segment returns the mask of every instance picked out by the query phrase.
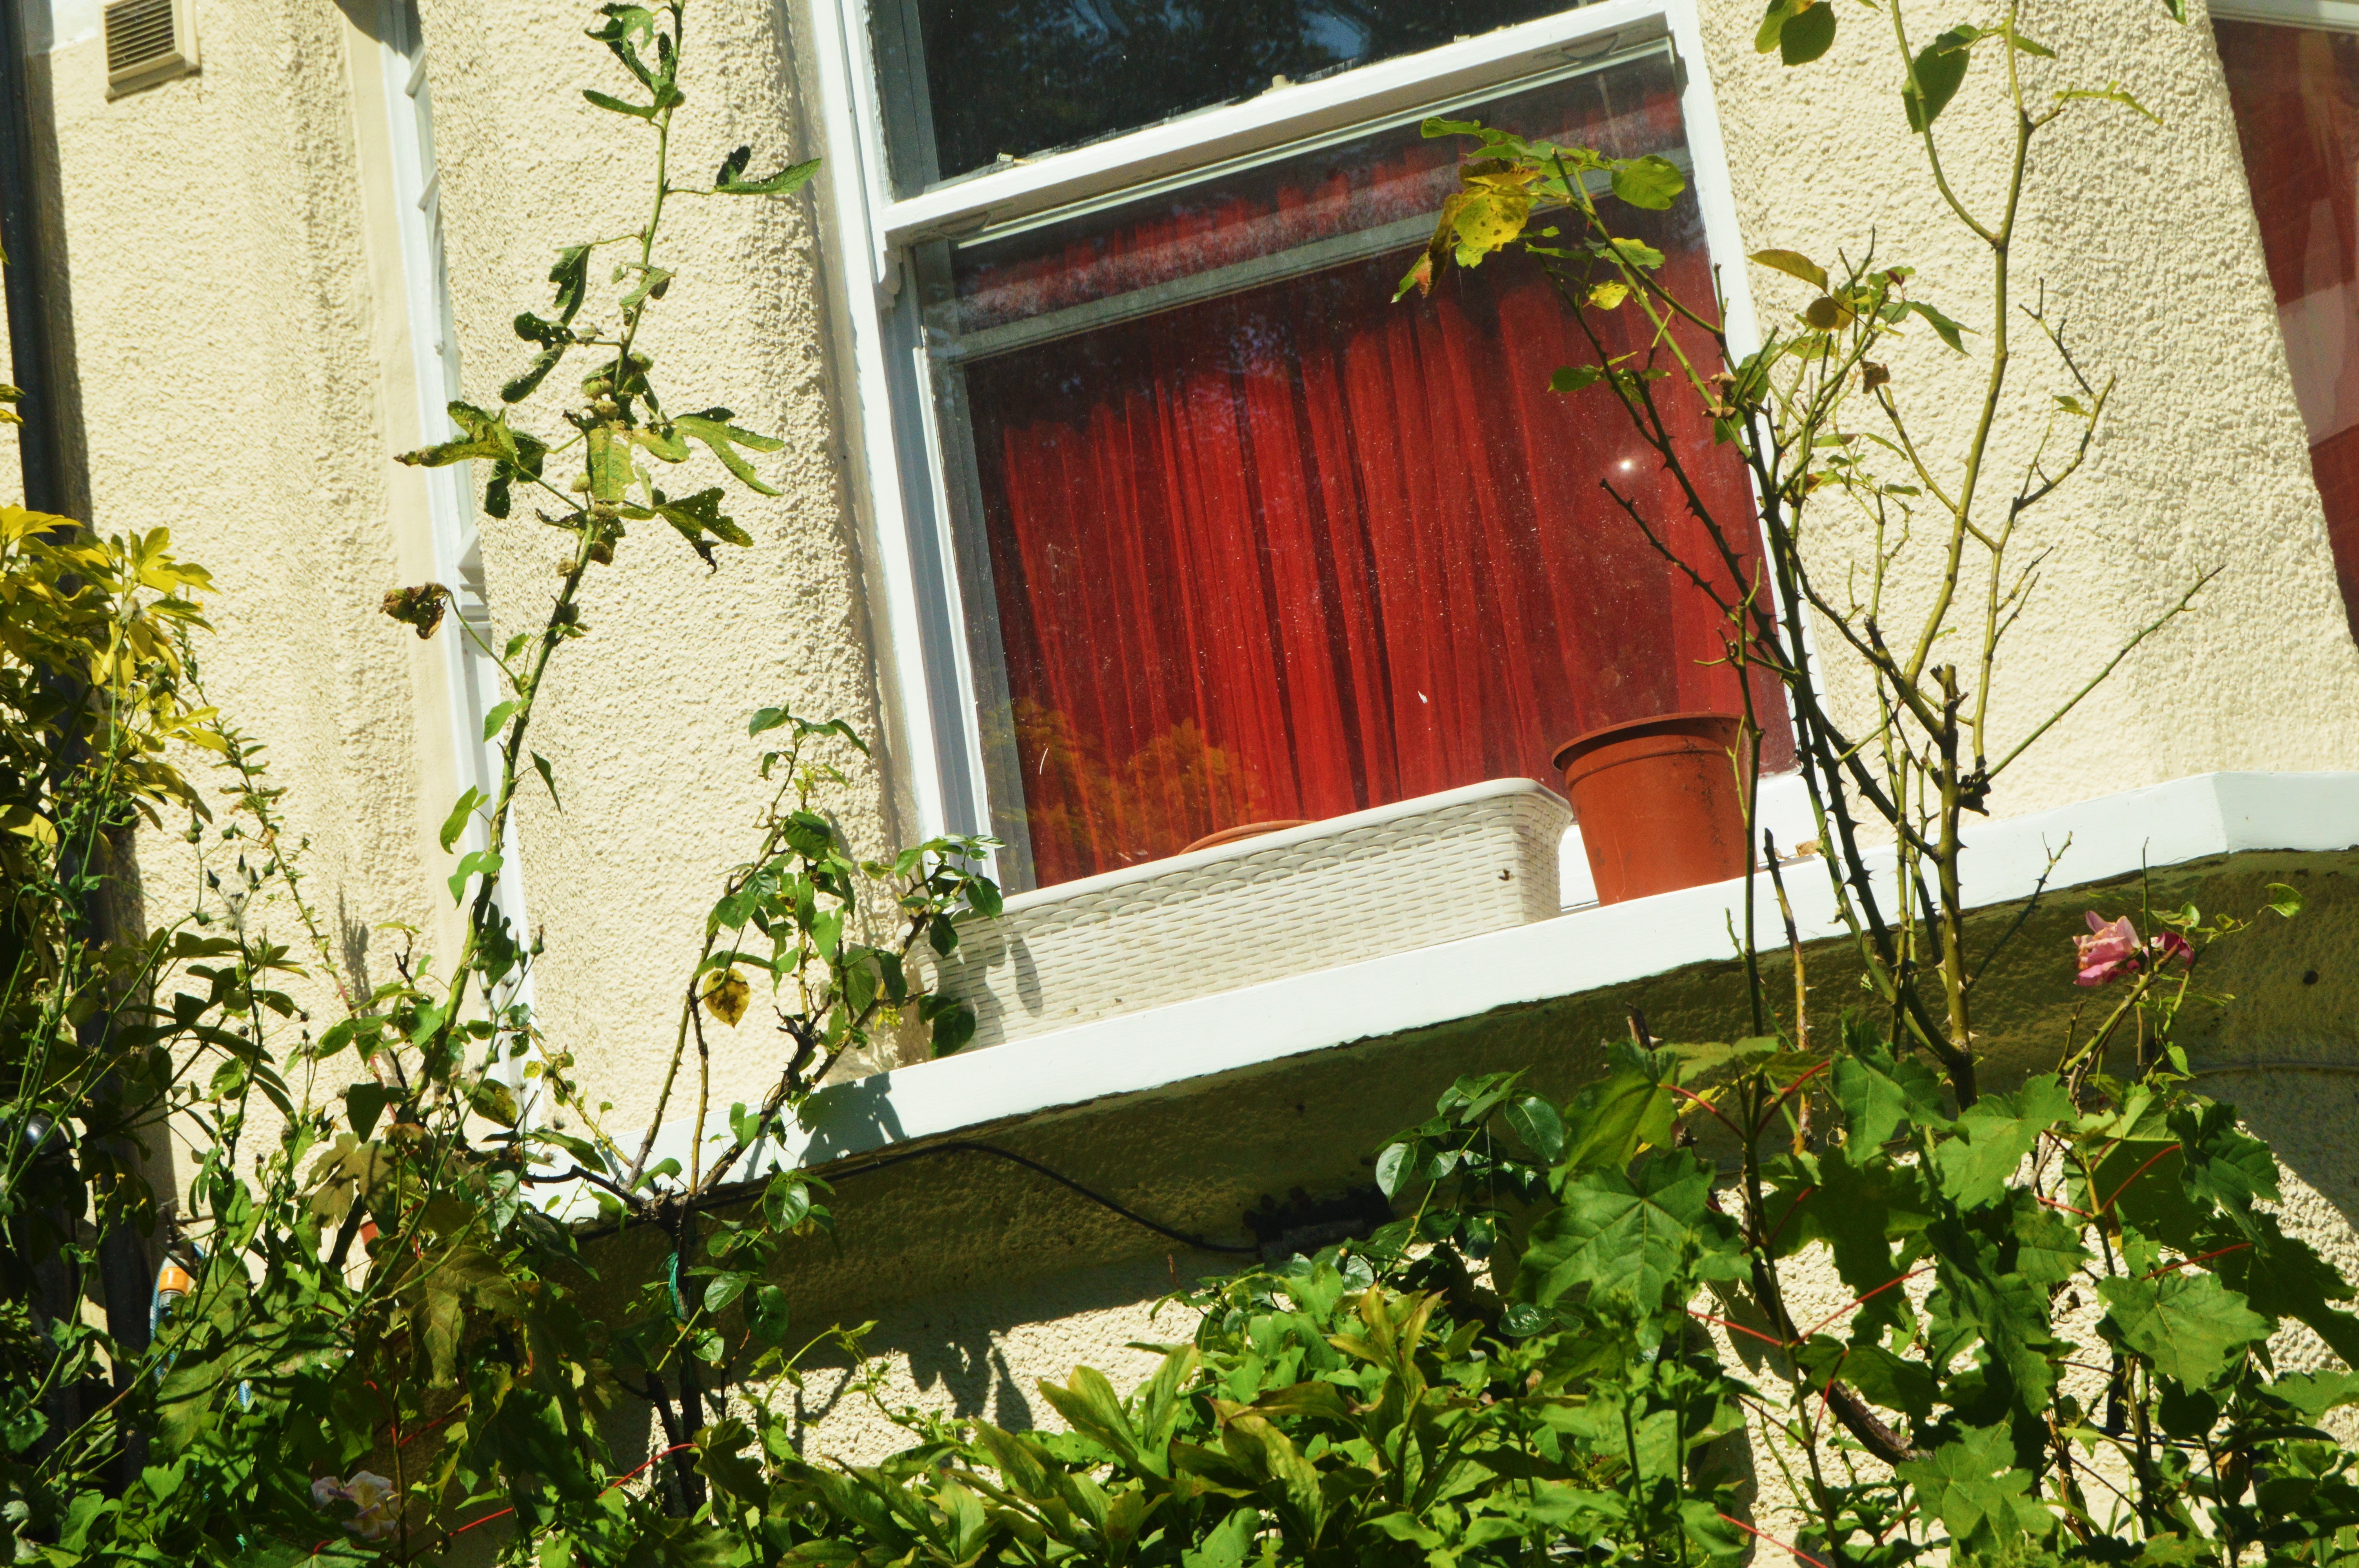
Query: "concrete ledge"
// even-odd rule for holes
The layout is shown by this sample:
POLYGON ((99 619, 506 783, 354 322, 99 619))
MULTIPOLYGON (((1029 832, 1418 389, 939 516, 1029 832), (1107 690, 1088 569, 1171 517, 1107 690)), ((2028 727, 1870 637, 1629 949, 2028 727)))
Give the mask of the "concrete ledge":
MULTIPOLYGON (((1179 1090, 1185 1084, 1527 1004, 1570 997, 1734 956, 1728 931, 1743 922, 1744 881, 1738 881, 1567 914, 1552 920, 1215 995, 837 1085, 813 1097, 788 1147, 750 1156, 747 1175, 781 1160, 810 1165, 1105 1098, 1179 1090)), ((1969 903, 1981 909, 2025 901, 2047 881, 2049 893, 2250 850, 2330 851, 2359 847, 2359 773, 2224 773, 2195 776, 2025 816, 1973 826, 1962 871, 1969 903)), ((1788 864, 1786 882, 1806 942, 1842 934, 1822 860, 1788 864)), ((1756 916, 1764 933, 1777 930, 1775 900, 1765 877, 1756 881, 1756 916)), ((658 1152, 685 1159, 688 1126, 667 1126, 658 1152)), ((1880 897, 1891 900, 1889 852, 1879 857, 1880 897)))

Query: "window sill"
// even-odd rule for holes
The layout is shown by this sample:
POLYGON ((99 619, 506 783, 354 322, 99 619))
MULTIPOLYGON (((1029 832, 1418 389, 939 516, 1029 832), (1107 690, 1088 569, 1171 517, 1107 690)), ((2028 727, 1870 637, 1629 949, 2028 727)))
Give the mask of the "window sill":
MULTIPOLYGON (((951 1135, 1092 1101, 1154 1093, 1360 1043, 1473 1018, 1496 1010, 1566 998, 1730 957, 1729 922, 1743 915, 1743 882, 1731 881, 1615 904, 1128 1014, 833 1086, 810 1100, 788 1148, 749 1157, 748 1176, 782 1157, 811 1167, 889 1146, 951 1135)), ((2359 848, 2359 773, 2220 773, 2191 777, 1981 827, 1962 867, 1968 903, 1976 909, 2023 901, 2047 881, 2051 900, 2066 890, 2246 851, 2322 852, 2359 848)), ((1831 893, 1810 860, 1786 878, 1805 942, 1840 935, 1831 893)), ((1775 930, 1778 915, 1766 878, 1756 886, 1756 919, 1775 930)), ((658 1152, 684 1157, 687 1127, 667 1126, 658 1152)))

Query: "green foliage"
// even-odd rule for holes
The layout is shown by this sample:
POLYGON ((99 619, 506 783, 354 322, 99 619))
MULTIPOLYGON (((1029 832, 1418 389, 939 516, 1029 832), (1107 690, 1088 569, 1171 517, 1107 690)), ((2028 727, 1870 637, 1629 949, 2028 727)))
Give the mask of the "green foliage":
MULTIPOLYGON (((613 567, 630 524, 660 518, 716 568, 715 544, 752 545, 724 505, 732 488, 774 496, 754 462, 785 447, 718 406, 671 416, 654 380, 650 314, 674 277, 657 254, 680 70, 683 6, 603 5, 593 32, 631 79, 624 98, 592 92, 653 138, 647 217, 633 232, 560 250, 550 314, 515 322, 535 356, 494 409, 452 403, 457 435, 402 460, 479 465, 486 514, 507 519, 520 501, 568 541, 558 597, 539 630, 482 648, 504 686, 485 721, 500 776, 452 804, 439 836, 464 938, 442 964, 398 926, 388 976, 366 989, 348 975, 304 892, 303 855, 260 746, 203 706, 194 646, 206 574, 173 557, 164 535, 101 543, 67 519, 0 509, 0 864, 10 895, 0 1026, 0 1515, 18 1561, 245 1564, 417 1557, 495 1521, 542 1563, 710 1562, 725 1544, 704 1510, 747 1474, 723 1439, 702 1436, 737 1386, 790 1376, 798 1355, 774 1261, 783 1242, 830 1224, 825 1184, 781 1163, 779 1139, 799 1104, 846 1054, 896 1043, 950 1051, 973 1033, 971 1016, 918 984, 910 956, 955 948, 958 917, 998 910, 981 838, 938 838, 880 859, 855 854, 824 801, 848 780, 829 761, 866 752, 850 727, 766 708, 749 726, 770 795, 752 854, 723 878, 696 963, 680 979, 672 1062, 648 1123, 627 1133, 525 1000, 538 942, 509 925, 495 894, 518 788, 535 773, 557 806, 556 769, 527 741, 552 657, 590 633, 578 610, 585 578, 613 567), (120 916, 133 826, 184 815, 199 896, 142 933, 120 916), (744 1026, 760 979, 777 1076, 755 1106, 712 1107, 706 1025, 744 1026), (603 1425, 625 1398, 648 1400, 671 1437, 642 1496, 603 1425), (533 434, 525 406, 569 352, 593 358, 559 438, 533 434), (629 1227, 660 1238, 647 1277, 602 1281, 582 1240, 629 1227), (142 1172, 168 1138, 195 1169, 161 1223, 142 1172), (609 330, 591 325, 593 257, 618 244, 609 330), (183 741, 212 754, 220 822, 178 765, 183 741), (667 492, 652 474, 711 461, 715 482, 667 492), (270 940, 272 924, 300 931, 304 952, 270 940), (317 1024, 297 996, 337 998, 317 1024), (146 1289, 163 1257, 152 1340, 146 1289), (680 1154, 656 1157, 669 1116, 680 1154)), ((384 612, 419 635, 479 636, 430 582, 386 593, 384 612)), ((800 189, 814 165, 749 178, 742 148, 704 194, 781 198, 800 189)))

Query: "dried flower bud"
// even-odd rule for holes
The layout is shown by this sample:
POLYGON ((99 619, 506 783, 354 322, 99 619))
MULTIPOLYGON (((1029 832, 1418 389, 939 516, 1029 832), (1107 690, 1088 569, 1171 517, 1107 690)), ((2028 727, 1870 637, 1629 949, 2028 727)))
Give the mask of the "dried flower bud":
POLYGON ((438 583, 429 583, 408 588, 388 589, 380 604, 383 613, 398 622, 414 627, 420 640, 430 638, 444 615, 448 590, 438 583))

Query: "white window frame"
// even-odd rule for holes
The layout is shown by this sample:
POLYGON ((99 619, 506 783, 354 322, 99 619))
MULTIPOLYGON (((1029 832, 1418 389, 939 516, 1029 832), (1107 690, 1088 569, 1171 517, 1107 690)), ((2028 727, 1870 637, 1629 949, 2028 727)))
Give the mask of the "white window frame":
MULTIPOLYGON (((446 405, 464 396, 443 238, 424 38, 409 35, 416 13, 407 0, 381 0, 380 52, 391 134, 395 201, 400 232, 405 311, 422 432, 429 442, 457 436, 446 405)), ((497 665, 468 634, 489 641, 495 632, 485 593, 471 463, 420 470, 429 497, 434 580, 449 589, 451 622, 439 636, 449 700, 446 714, 458 787, 493 797, 503 763, 498 748, 483 735, 485 718, 504 697, 497 665)), ((500 849, 502 863, 493 897, 523 946, 530 946, 522 871, 512 818, 500 849)), ((533 1001, 528 962, 505 983, 497 1000, 503 1006, 533 1001)), ((457 849, 463 854, 486 848, 489 831, 479 817, 470 820, 457 849)), ((507 1064, 511 1085, 529 1115, 520 1062, 507 1064)))
POLYGON ((1622 53, 1668 38, 1679 70, 1685 143, 1709 256, 1719 272, 1732 347, 1743 355, 1759 340, 1720 123, 1709 81, 1695 0, 1598 0, 1550 16, 1267 92, 1097 142, 977 173, 905 199, 892 195, 878 78, 864 0, 811 0, 811 52, 827 157, 821 175, 832 213, 821 234, 847 363, 841 388, 854 492, 872 523, 886 646, 880 651, 888 703, 897 708, 908 795, 920 834, 990 831, 979 709, 951 525, 952 502, 913 287, 904 288, 915 246, 1168 181, 1201 178, 1229 160, 1261 157, 1362 124, 1495 92, 1582 59, 1622 53))
POLYGON ((2328 30, 2359 32, 2359 0, 2213 0, 2209 8, 2210 19, 2266 23, 2328 30))

